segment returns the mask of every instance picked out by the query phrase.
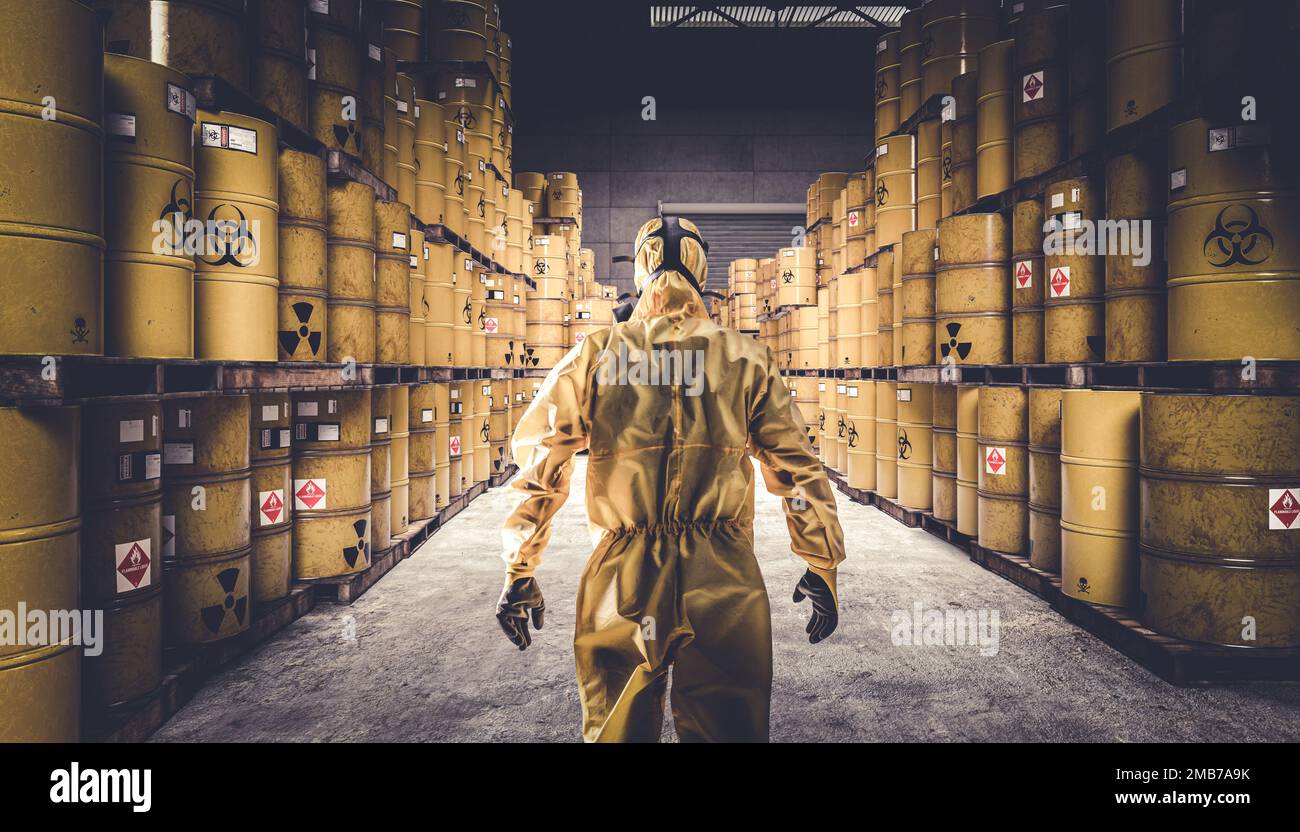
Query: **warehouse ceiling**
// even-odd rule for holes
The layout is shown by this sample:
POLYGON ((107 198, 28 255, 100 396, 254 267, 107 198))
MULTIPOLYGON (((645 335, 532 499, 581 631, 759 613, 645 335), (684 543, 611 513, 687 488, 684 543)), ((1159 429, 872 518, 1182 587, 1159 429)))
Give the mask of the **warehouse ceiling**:
POLYGON ((650 21, 652 28, 878 28, 898 27, 902 15, 909 9, 907 4, 865 5, 786 4, 744 5, 719 4, 715 5, 655 5, 650 7, 650 21))

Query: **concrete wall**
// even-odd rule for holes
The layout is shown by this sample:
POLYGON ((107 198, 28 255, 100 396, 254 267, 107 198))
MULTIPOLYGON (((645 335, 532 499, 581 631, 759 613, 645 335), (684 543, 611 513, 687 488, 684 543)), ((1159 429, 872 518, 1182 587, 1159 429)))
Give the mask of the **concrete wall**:
POLYGON ((631 264, 610 264, 611 255, 628 254, 637 228, 655 214, 657 202, 804 202, 806 186, 822 171, 859 169, 870 144, 869 82, 874 31, 650 30, 647 12, 640 3, 502 2, 503 28, 511 34, 514 46, 515 171, 577 171, 584 196, 583 244, 595 250, 598 278, 630 288, 631 264), (656 121, 642 119, 642 100, 646 95, 656 98, 656 121))

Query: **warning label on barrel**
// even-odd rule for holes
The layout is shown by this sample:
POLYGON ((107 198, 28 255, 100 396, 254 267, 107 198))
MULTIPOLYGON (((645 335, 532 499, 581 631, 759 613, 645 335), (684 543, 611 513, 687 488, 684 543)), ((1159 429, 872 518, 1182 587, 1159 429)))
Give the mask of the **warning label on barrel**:
POLYGON ((295 479, 294 484, 295 509, 304 510, 323 509, 327 508, 327 480, 323 479, 318 480, 312 479, 301 480, 295 479))
POLYGON ((1016 287, 1021 289, 1032 288, 1032 263, 1028 260, 1015 262, 1015 271, 1016 287))
POLYGON ((985 453, 985 472, 992 475, 1004 475, 1006 462, 1005 453, 1005 448, 993 447, 988 447, 985 453))
POLYGON ((585 333, 578 332, 574 334, 575 344, 581 344, 585 339, 585 333))
POLYGON ((858 226, 860 220, 858 211, 854 210, 849 212, 847 216, 847 220, 849 227, 854 228, 858 226))
POLYGON ((487 333, 492 334, 497 332, 499 327, 499 323, 497 318, 489 317, 484 320, 484 329, 487 333))
POLYGON ((457 457, 461 455, 461 441, 459 435, 454 435, 449 438, 449 452, 450 456, 457 457))
POLYGON ((1049 283, 1052 297, 1066 297, 1070 296, 1070 267, 1057 267, 1052 272, 1049 283))
POLYGON ((284 495, 283 490, 262 491, 258 493, 259 516, 259 525, 264 526, 277 524, 283 516, 284 503, 283 499, 284 495))
POLYGON ((1300 518, 1300 488, 1269 489, 1269 530, 1291 530, 1300 528, 1296 518, 1300 518))
POLYGON ((1023 96, 1023 102, 1028 102, 1041 99, 1045 88, 1044 77, 1044 72, 1040 70, 1023 76, 1022 88, 1023 96))
POLYGON ((257 155, 257 134, 254 130, 216 123, 203 122, 201 129, 202 146, 241 151, 257 155))
POLYGON ((140 540, 115 545, 116 575, 116 592, 121 593, 129 592, 150 585, 152 576, 151 541, 148 537, 140 540))

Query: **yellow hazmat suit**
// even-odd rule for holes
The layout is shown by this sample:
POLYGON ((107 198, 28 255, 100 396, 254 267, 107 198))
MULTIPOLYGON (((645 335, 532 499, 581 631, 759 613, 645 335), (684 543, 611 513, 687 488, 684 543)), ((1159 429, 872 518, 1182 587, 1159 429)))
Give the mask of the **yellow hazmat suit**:
POLYGON ((703 285, 707 263, 693 223, 679 221, 691 237, 676 243, 680 257, 665 256, 664 225, 658 218, 643 226, 637 237, 636 280, 641 296, 629 320, 587 337, 551 371, 515 430, 512 449, 521 469, 512 485, 523 496, 502 530, 508 571, 502 605, 516 616, 501 623, 521 650, 528 645, 526 607, 540 626, 541 598, 533 574, 550 536, 552 517, 567 497, 574 453, 589 450, 586 501, 595 549, 582 574, 577 599, 575 653, 586 741, 658 741, 669 669, 673 668, 671 704, 678 738, 684 741, 765 741, 768 737, 772 663, 771 623, 767 592, 753 552, 753 455, 762 463, 767 489, 783 498, 794 551, 810 565, 795 599, 809 580, 823 590, 822 604, 814 594, 813 642, 835 627, 835 573, 845 551, 832 491, 770 351, 751 338, 711 322, 692 280, 677 271, 661 271, 664 261, 679 263, 703 285))

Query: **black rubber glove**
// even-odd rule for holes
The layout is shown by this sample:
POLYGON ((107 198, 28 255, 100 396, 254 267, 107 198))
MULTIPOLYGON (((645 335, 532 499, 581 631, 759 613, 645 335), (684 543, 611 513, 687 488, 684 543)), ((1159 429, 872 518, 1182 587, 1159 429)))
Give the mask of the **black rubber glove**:
POLYGON ((522 651, 531 644, 531 636, 528 626, 529 611, 531 610, 533 625, 538 630, 543 629, 545 606, 539 584, 534 577, 517 578, 511 583, 508 579, 498 604, 496 617, 507 637, 522 651))
POLYGON ((806 597, 812 601, 812 616, 806 628, 810 643, 815 644, 829 637, 838 627, 838 613, 835 598, 830 588, 821 577, 808 569, 794 590, 793 601, 798 604, 806 597))

